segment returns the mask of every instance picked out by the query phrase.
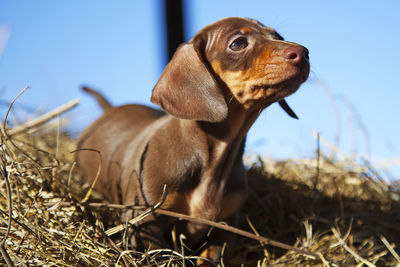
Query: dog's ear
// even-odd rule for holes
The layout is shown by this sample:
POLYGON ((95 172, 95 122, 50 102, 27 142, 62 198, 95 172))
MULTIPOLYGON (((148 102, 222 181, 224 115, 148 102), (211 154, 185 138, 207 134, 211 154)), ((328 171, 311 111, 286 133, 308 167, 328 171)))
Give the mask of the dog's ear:
POLYGON ((282 109, 291 117, 295 119, 299 119, 295 112, 293 111, 285 100, 286 99, 283 99, 278 102, 282 109))
POLYGON ((166 67, 159 80, 153 89, 151 101, 158 105, 168 113, 180 118, 187 119, 214 122, 218 122, 222 121, 227 117, 228 109, 226 102, 221 89, 206 65, 203 61, 201 54, 194 46, 193 42, 181 44, 169 63, 166 67))

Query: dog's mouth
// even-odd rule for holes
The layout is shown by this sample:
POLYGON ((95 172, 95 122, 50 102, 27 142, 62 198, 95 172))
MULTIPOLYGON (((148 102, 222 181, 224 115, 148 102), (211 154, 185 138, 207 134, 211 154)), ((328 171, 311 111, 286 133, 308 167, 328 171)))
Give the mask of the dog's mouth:
POLYGON ((263 96, 260 98, 266 98, 270 99, 271 97, 274 98, 274 102, 282 99, 292 94, 297 91, 297 90, 303 82, 307 80, 308 75, 297 75, 274 84, 259 84, 253 85, 250 89, 252 93, 257 93, 255 94, 263 96))
POLYGON ((296 65, 285 64, 277 70, 278 76, 284 78, 279 81, 272 81, 269 79, 264 82, 257 83, 250 87, 250 91, 255 94, 259 96, 261 95, 256 91, 261 91, 260 93, 266 97, 277 94, 282 96, 282 98, 287 96, 295 92, 300 86, 303 83, 308 79, 309 73, 309 64, 307 60, 303 60, 303 61, 296 65))

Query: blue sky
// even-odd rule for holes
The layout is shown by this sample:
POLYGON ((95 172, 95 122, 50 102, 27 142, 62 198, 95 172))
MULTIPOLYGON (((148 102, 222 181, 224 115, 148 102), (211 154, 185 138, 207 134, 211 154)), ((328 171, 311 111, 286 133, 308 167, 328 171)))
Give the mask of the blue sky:
MULTIPOLYGON (((248 154, 254 152, 278 158, 293 157, 311 157, 315 155, 316 141, 310 131, 320 132, 321 136, 349 155, 368 157, 379 167, 390 162, 400 162, 399 90, 400 64, 400 34, 400 1, 236 1, 197 0, 185 2, 186 40, 207 24, 225 17, 238 16, 254 18, 275 29, 288 40, 300 43, 309 49, 312 73, 308 82, 295 94, 286 99, 301 119, 298 121, 291 119, 275 104, 265 110, 249 133, 247 145, 248 154)), ((39 0, 35 1, 23 0, 18 1, 2 0, 0 4, 0 50, 2 40, 8 40, 0 58, 0 115, 4 116, 6 107, 3 101, 10 101, 26 85, 32 87, 17 101, 16 110, 29 109, 28 115, 32 116, 33 111, 43 112, 61 105, 76 97, 81 99, 81 105, 66 116, 70 121, 68 129, 77 134, 101 113, 93 100, 79 91, 80 85, 86 84, 103 91, 113 104, 136 103, 150 104, 151 91, 165 65, 163 7, 163 1, 155 0, 128 1, 78 0, 61 1, 39 0)), ((400 178, 399 165, 391 165, 392 178, 400 178)), ((15 118, 23 116, 20 110, 15 118)))

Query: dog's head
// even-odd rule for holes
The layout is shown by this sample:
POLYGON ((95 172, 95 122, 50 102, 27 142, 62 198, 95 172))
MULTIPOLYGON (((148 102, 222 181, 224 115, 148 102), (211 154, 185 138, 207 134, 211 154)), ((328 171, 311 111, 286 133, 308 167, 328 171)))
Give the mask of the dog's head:
POLYGON ((216 122, 222 121, 227 117, 229 103, 233 96, 244 109, 264 108, 273 103, 280 100, 296 91, 299 87, 308 77, 310 67, 307 49, 300 45, 286 41, 275 31, 254 20, 239 18, 228 18, 216 22, 199 31, 189 42, 180 46, 172 59, 167 66, 153 90, 152 101, 169 113, 180 118, 216 122))

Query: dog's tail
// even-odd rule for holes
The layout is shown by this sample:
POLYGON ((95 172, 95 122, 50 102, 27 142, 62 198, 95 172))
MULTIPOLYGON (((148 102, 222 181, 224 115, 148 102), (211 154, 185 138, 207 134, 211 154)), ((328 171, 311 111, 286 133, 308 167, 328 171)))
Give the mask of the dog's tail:
POLYGON ((90 94, 95 97, 99 104, 103 110, 104 111, 105 111, 113 107, 105 97, 98 92, 83 85, 82 90, 90 94))

